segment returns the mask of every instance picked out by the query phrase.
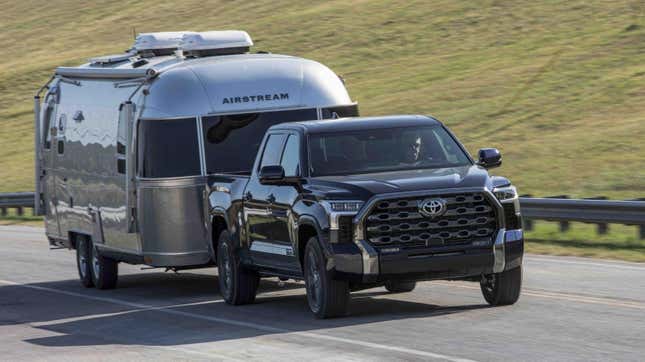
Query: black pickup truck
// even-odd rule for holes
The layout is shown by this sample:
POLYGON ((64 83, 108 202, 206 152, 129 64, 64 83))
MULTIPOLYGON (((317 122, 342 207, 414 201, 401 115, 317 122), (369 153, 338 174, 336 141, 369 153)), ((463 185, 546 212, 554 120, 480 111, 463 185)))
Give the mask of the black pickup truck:
POLYGON ((234 174, 211 175, 210 208, 221 292, 227 303, 236 305, 254 302, 260 277, 266 276, 304 280, 310 309, 319 319, 346 314, 351 291, 381 286, 394 293, 413 291, 416 281, 440 279, 477 281, 487 302, 492 305, 514 304, 520 296, 522 276, 523 237, 517 191, 507 178, 489 175, 487 170, 501 165, 501 154, 495 149, 482 149, 476 162, 449 130, 436 119, 423 116, 390 116, 339 119, 278 124, 268 129, 251 171, 234 174))

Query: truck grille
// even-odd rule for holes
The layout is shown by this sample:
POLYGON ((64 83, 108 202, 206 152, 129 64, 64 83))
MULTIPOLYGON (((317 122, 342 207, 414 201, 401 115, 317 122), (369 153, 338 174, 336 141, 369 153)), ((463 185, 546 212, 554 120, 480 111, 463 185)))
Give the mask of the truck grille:
POLYGON ((483 193, 437 195, 386 200, 376 203, 365 221, 366 238, 374 247, 401 247, 405 248, 414 247, 445 246, 467 244, 477 240, 490 242, 497 228, 496 214, 495 210, 483 193), (435 218, 426 217, 420 213, 419 206, 429 198, 438 198, 446 201, 446 210, 444 214, 435 218))

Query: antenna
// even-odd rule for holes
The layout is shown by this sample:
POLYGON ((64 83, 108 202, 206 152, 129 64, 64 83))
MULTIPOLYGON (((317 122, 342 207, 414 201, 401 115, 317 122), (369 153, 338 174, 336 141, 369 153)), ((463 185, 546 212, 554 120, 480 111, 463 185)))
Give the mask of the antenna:
POLYGON ((136 40, 136 26, 135 28, 133 25, 132 30, 133 39, 136 40))

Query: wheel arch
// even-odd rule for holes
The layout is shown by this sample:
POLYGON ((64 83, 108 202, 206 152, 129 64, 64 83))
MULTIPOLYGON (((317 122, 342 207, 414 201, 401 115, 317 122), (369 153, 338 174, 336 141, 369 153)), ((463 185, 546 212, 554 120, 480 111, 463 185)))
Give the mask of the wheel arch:
POLYGON ((303 266, 303 260, 305 248, 308 241, 311 237, 317 237, 319 241, 321 248, 328 258, 331 254, 327 239, 324 238, 324 232, 315 218, 309 215, 304 215, 300 217, 298 224, 297 237, 294 249, 297 253, 296 257, 299 259, 301 270, 303 266))

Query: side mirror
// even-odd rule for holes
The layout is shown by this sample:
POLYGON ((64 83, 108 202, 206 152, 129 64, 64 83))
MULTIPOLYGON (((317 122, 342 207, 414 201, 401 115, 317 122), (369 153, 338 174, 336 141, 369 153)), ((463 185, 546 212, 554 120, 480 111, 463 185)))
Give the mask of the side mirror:
POLYGON ((294 186, 300 193, 303 190, 302 185, 306 181, 299 176, 285 176, 285 172, 283 167, 279 165, 271 165, 269 166, 265 166, 260 169, 259 176, 259 183, 266 185, 277 185, 294 186))
POLYGON ((502 158, 501 154, 498 149, 492 148, 484 148, 479 150, 478 154, 479 158, 477 164, 487 169, 498 167, 502 164, 502 158))
POLYGON ((285 172, 282 166, 278 165, 271 165, 269 166, 265 166, 260 169, 259 176, 259 180, 261 184, 279 184, 285 182, 285 172))

